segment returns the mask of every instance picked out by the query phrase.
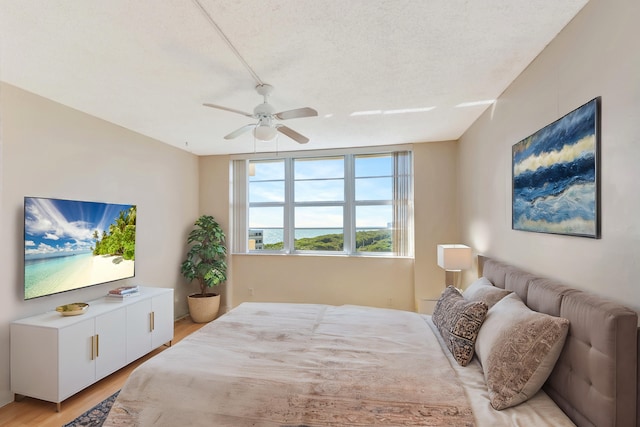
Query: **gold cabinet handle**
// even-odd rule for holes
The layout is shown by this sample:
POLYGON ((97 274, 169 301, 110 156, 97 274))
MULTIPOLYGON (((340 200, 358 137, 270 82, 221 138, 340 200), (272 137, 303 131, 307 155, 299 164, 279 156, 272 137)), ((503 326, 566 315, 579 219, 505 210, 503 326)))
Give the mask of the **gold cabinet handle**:
POLYGON ((150 332, 153 332, 155 328, 154 322, 155 318, 154 313, 153 311, 149 313, 150 321, 150 332))
POLYGON ((99 355, 99 335, 97 334, 91 337, 91 360, 95 360, 99 355))

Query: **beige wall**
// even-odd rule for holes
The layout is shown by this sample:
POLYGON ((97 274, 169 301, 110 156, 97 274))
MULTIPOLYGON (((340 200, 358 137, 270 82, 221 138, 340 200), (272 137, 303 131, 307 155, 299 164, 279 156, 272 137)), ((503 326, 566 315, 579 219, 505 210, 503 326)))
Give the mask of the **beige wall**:
MULTIPOLYGON (((226 234, 227 238, 227 246, 230 247, 231 231, 231 215, 230 196, 231 192, 230 169, 230 156, 204 156, 199 158, 199 176, 200 188, 199 199, 199 215, 212 215, 222 227, 226 234)), ((223 313, 234 306, 231 301, 231 293, 226 290, 231 287, 233 275, 232 273, 233 257, 228 256, 227 261, 229 266, 227 283, 221 285, 213 289, 213 292, 221 294, 220 312, 223 313)))
POLYGON ((418 144, 414 145, 415 201, 415 290, 416 302, 421 298, 433 299, 438 297, 444 288, 445 272, 436 264, 437 252, 436 248, 437 244, 459 243, 470 244, 460 238, 458 230, 459 218, 459 210, 457 202, 458 173, 457 164, 458 146, 457 142, 447 142, 418 144))
POLYGON ((493 109, 489 110, 465 133, 460 142, 460 182, 462 236, 477 252, 496 257, 564 281, 572 285, 609 296, 640 310, 640 198, 638 194, 640 179, 640 58, 638 52, 640 4, 637 0, 591 0, 579 14, 502 95, 493 109), (597 96, 602 96, 601 183, 602 205, 602 238, 598 240, 583 238, 531 233, 511 230, 511 145, 597 96))
POLYGON ((236 305, 244 301, 268 301, 337 304, 353 304, 396 308, 413 310, 413 260, 406 259, 297 255, 293 256, 279 255, 234 255, 233 260, 233 303, 236 305), (253 296, 249 292, 253 288, 253 296))
MULTIPOLYGON (((229 282, 221 290, 228 309, 246 301, 269 301, 341 304, 357 304, 415 310, 417 297, 438 297, 443 287, 444 273, 436 264, 436 244, 457 241, 456 166, 457 142, 414 144, 415 190, 415 222, 416 260, 393 258, 296 255, 230 255, 229 282)), ((213 214, 228 231, 231 226, 229 196, 229 156, 208 156, 200 159, 201 194, 200 203, 202 212, 213 214)))
MULTIPOLYGON (((1 149, 0 238, 0 315, 0 406, 11 401, 9 353, 9 321, 53 309, 58 305, 78 300, 84 301, 103 296, 114 284, 99 285, 91 288, 23 302, 23 242, 23 196, 36 196, 82 200, 137 204, 136 278, 121 282, 163 287, 173 287, 182 280, 177 266, 185 253, 186 234, 198 211, 198 157, 5 84, 0 84, 0 145, 1 149)), ((176 286, 175 316, 186 314, 187 286, 176 286)))

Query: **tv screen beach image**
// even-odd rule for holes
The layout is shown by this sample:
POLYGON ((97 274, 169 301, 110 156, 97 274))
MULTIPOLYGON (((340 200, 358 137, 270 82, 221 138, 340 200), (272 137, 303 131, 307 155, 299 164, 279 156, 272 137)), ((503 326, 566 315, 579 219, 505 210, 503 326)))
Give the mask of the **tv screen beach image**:
POLYGON ((29 299, 127 278, 134 276, 135 252, 136 205, 129 205, 26 197, 24 205, 24 285, 25 299, 29 299))

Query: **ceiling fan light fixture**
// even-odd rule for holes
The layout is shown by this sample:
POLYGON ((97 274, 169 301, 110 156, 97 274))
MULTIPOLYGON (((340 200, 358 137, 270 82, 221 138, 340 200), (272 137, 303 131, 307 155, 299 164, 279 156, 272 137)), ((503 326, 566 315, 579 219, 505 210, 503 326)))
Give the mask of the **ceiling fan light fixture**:
POLYGON ((306 107, 277 112, 273 106, 267 102, 267 98, 273 87, 266 84, 261 84, 256 87, 257 92, 264 97, 264 102, 255 107, 252 113, 246 112, 232 108, 204 102, 204 106, 212 108, 231 112, 255 119, 257 119, 257 123, 247 124, 225 136, 225 140, 233 139, 251 130, 255 139, 260 141, 267 142, 272 141, 281 133, 297 142, 301 144, 305 144, 309 142, 308 138, 288 127, 278 123, 276 121, 318 116, 318 112, 312 108, 306 107))
POLYGON ((268 125, 260 124, 254 128, 253 132, 254 136, 257 140, 264 141, 271 141, 276 138, 277 133, 277 129, 268 125))

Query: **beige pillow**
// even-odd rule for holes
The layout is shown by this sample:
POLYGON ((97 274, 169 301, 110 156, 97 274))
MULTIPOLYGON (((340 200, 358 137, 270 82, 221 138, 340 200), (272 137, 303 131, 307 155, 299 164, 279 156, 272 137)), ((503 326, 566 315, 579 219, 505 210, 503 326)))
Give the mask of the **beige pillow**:
POLYGON ((482 365, 492 407, 499 410, 514 406, 527 400, 537 393, 551 373, 563 347, 569 327, 569 320, 532 311, 520 299, 517 295, 512 293, 495 304, 488 312, 483 326, 478 335, 475 350, 482 365))
POLYGON ((443 292, 436 304, 432 317, 434 323, 438 329, 449 350, 458 363, 462 366, 467 366, 474 354, 474 346, 477 335, 484 320, 488 309, 486 303, 466 301, 457 289, 449 285, 443 292))
POLYGON ((463 293, 464 298, 470 301, 482 301, 486 303, 489 309, 490 308, 503 298, 513 292, 511 291, 496 287, 485 277, 481 277, 472 283, 463 293))

